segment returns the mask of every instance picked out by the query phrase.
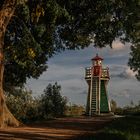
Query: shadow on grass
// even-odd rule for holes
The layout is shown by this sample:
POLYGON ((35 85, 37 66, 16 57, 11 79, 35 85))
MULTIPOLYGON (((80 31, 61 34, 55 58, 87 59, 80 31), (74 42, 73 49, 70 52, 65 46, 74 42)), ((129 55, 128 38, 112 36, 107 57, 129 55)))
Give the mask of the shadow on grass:
POLYGON ((85 135, 78 137, 76 137, 72 140, 128 140, 124 137, 126 136, 116 134, 104 133, 100 133, 93 135, 94 134, 90 135, 85 135))
POLYGON ((117 118, 108 124, 108 125, 102 130, 103 131, 95 134, 90 134, 82 135, 78 137, 75 137, 74 140, 140 140, 140 136, 139 132, 140 128, 140 117, 138 116, 126 116, 128 117, 118 118, 117 118))
POLYGON ((140 130, 139 132, 140 128, 140 116, 127 116, 127 117, 116 119, 118 120, 115 120, 111 123, 104 129, 107 129, 109 131, 115 130, 126 133, 130 132, 130 133, 132 132, 138 134, 139 134, 140 130))
MULTIPOLYGON (((103 130, 106 132, 112 134, 116 134, 120 136, 121 136, 121 135, 125 137, 124 140, 140 140, 140 116, 126 116, 128 117, 121 118, 117 120, 114 121, 103 130)), ((118 140, 120 140, 119 138, 118 140)))

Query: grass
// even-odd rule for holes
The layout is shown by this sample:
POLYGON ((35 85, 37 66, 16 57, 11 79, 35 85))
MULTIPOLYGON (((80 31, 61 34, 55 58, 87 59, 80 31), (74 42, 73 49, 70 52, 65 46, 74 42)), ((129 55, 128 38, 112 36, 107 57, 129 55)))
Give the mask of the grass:
POLYGON ((112 135, 115 135, 120 137, 120 139, 123 138, 125 140, 140 140, 140 116, 130 116, 128 117, 120 118, 116 120, 115 120, 108 126, 104 129, 104 133, 112 135))
POLYGON ((118 118, 114 120, 103 129, 103 131, 94 135, 81 136, 81 137, 75 139, 78 140, 140 140, 140 116, 130 116, 128 117, 118 118))

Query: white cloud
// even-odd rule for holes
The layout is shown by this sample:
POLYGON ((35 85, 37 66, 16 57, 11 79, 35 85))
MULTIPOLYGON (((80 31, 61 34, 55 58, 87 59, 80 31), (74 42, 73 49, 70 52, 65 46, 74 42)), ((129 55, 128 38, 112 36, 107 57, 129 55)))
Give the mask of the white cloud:
POLYGON ((118 40, 115 40, 114 42, 113 40, 112 47, 114 50, 121 50, 125 48, 125 45, 118 40))
POLYGON ((135 77, 136 73, 137 72, 134 72, 128 67, 125 71, 128 76, 131 77, 135 77))
POLYGON ((130 94, 128 89, 124 89, 126 90, 122 91, 122 96, 127 97, 125 98, 130 98, 130 94))
POLYGON ((136 72, 133 72, 127 65, 123 65, 113 64, 111 65, 109 65, 110 70, 110 74, 111 78, 113 78, 117 79, 115 78, 119 79, 117 78, 122 79, 128 79, 126 80, 131 79, 137 79, 135 78, 136 72))

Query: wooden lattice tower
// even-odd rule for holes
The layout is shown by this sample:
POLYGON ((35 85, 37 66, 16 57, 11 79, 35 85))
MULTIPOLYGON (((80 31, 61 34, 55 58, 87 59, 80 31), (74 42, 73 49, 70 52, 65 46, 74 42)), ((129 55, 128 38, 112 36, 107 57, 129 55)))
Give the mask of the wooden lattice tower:
POLYGON ((86 113, 87 115, 92 116, 95 114, 100 115, 100 113, 109 113, 110 111, 110 107, 108 99, 107 90, 107 85, 110 78, 109 77, 109 69, 107 68, 102 68, 102 64, 103 58, 99 57, 98 54, 92 60, 92 67, 86 68, 85 73, 85 78, 87 82, 88 86, 88 93, 87 100, 86 113))

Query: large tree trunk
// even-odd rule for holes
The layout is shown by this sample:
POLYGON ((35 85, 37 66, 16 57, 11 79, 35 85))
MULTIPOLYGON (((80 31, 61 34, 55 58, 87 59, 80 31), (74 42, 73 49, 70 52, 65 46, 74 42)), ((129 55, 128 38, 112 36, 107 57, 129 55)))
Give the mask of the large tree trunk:
POLYGON ((5 102, 5 98, 3 88, 3 82, 4 66, 4 55, 3 51, 4 47, 4 39, 5 33, 7 26, 8 25, 10 20, 14 13, 16 6, 17 3, 16 0, 5 0, 0 11, 0 127, 13 126, 19 126, 19 123, 15 118, 10 112, 7 107, 5 102))

